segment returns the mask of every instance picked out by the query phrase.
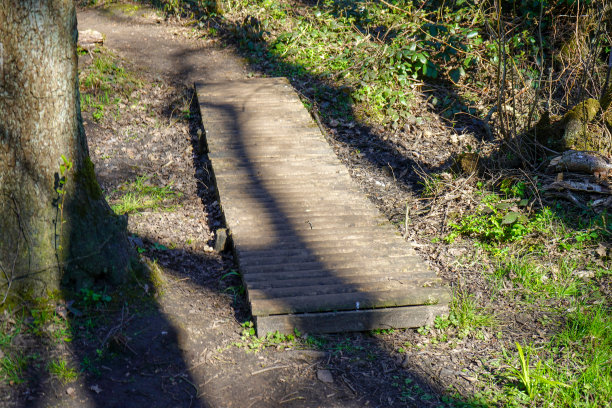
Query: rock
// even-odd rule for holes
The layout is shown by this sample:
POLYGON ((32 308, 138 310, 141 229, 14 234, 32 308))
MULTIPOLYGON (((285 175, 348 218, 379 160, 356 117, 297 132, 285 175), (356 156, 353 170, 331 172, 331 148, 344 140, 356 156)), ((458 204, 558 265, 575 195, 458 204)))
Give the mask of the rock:
POLYGON ((317 379, 322 382, 327 383, 333 383, 333 377, 330 371, 328 370, 321 369, 317 371, 317 379))
POLYGON ((78 34, 78 46, 86 50, 90 51, 98 45, 103 45, 104 39, 103 34, 99 32, 94 30, 88 29, 89 30, 79 31, 78 34))
POLYGON ((75 393, 75 389, 72 387, 70 387, 66 389, 66 394, 71 395, 73 395, 75 393))

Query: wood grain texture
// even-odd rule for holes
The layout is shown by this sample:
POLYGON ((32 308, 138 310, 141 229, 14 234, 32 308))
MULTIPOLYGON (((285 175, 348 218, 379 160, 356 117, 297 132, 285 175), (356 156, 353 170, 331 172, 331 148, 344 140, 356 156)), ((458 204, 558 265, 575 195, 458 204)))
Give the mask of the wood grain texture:
POLYGON ((281 77, 213 83, 195 83, 209 154, 224 216, 231 233, 236 257, 260 335, 270 331, 290 332, 295 328, 311 332, 351 331, 385 327, 411 327, 423 325, 445 309, 450 298, 449 291, 397 231, 365 196, 351 178, 345 166, 340 162, 286 79, 281 77))

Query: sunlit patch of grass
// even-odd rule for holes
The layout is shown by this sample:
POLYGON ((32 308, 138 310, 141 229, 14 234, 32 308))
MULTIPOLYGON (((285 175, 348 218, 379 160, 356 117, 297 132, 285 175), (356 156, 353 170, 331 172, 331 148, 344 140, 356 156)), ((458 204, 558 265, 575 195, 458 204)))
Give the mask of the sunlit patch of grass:
POLYGON ((3 355, 0 359, 0 378, 10 384, 18 384, 24 382, 23 375, 23 371, 27 365, 27 360, 22 354, 18 353, 8 353, 3 355))
POLYGON ((124 184, 118 190, 125 193, 120 198, 113 200, 112 209, 118 214, 133 214, 147 209, 166 210, 172 210, 174 207, 168 203, 182 196, 182 193, 172 190, 172 183, 165 186, 160 187, 147 184, 149 176, 140 176, 134 182, 124 184))
POLYGON ((612 366, 610 362, 612 358, 612 320, 609 309, 601 305, 583 305, 572 307, 566 317, 566 323, 560 332, 553 337, 552 341, 541 347, 531 345, 521 346, 517 343, 517 352, 506 354, 510 368, 507 372, 507 377, 511 382, 505 385, 505 397, 512 401, 520 402, 534 406, 575 407, 607 407, 612 399, 612 366))
MULTIPOLYGON (((128 102, 130 94, 141 85, 141 82, 131 73, 123 68, 120 64, 119 58, 106 49, 98 49, 96 52, 92 53, 93 59, 92 63, 85 67, 79 74, 80 90, 81 96, 80 101, 81 109, 85 111, 92 111, 92 116, 96 121, 100 121, 104 116, 109 106, 113 105, 117 105, 123 100, 128 102)), ((89 58, 89 55, 82 57, 89 58)))
MULTIPOLYGON (((493 328, 497 326, 498 322, 494 315, 482 307, 478 306, 476 299, 471 295, 461 293, 457 293, 453 298, 450 305, 450 311, 448 316, 438 316, 435 321, 435 328, 444 331, 452 327, 458 338, 464 338, 478 329, 485 328, 493 328)), ((444 342, 448 339, 444 334, 444 342)))
POLYGON ((579 370, 556 370, 556 375, 566 382, 571 384, 571 388, 558 393, 557 399, 562 402, 561 406, 590 406, 594 407, 605 406, 612 400, 612 320, 610 309, 602 305, 577 305, 574 311, 568 314, 564 329, 554 339, 554 347, 570 363, 579 370))

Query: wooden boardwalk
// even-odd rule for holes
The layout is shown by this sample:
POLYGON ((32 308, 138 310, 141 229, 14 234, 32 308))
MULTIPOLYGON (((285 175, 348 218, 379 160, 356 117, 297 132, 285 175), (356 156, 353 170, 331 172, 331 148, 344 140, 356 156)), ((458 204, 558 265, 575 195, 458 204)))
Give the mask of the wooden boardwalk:
POLYGON ((224 215, 234 243, 234 249, 259 335, 276 330, 287 334, 295 328, 307 333, 369 330, 379 328, 416 327, 431 323, 434 316, 446 311, 450 292, 358 188, 332 150, 287 80, 282 77, 195 84, 202 115, 208 149, 224 215))

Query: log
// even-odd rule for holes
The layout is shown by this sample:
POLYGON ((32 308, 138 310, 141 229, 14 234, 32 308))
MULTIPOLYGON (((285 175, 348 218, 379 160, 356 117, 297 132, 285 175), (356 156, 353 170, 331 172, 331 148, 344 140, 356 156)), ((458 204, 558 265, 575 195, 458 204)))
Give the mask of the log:
POLYGON ((563 154, 552 159, 549 165, 549 169, 558 172, 568 171, 589 174, 593 174, 602 178, 608 178, 612 176, 612 164, 608 158, 596 152, 585 151, 567 150, 563 154))

